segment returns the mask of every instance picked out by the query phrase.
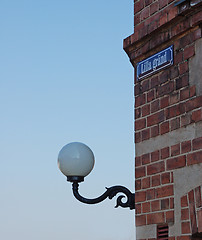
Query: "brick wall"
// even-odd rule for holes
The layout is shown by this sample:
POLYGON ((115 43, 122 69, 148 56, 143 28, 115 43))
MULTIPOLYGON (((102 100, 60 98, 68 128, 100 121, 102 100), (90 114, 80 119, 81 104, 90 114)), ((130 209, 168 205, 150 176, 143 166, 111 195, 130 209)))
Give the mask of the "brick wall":
POLYGON ((182 235, 189 236, 191 233, 194 237, 196 234, 196 237, 201 235, 202 233, 202 201, 201 192, 202 186, 199 186, 194 189, 188 192, 188 193, 181 197, 181 221, 182 235))
POLYGON ((157 226, 168 225, 169 230, 168 237, 172 239, 188 239, 192 237, 202 237, 202 229, 201 189, 202 181, 202 62, 201 58, 202 50, 201 28, 202 20, 202 0, 185 1, 181 4, 174 6, 177 1, 169 0, 140 0, 134 2, 134 33, 124 40, 124 49, 128 55, 135 70, 134 92, 135 98, 135 147, 136 151, 135 164, 136 212, 136 223, 137 239, 157 239, 157 226), (136 69, 137 63, 170 46, 173 45, 174 64, 139 81, 136 77, 136 69), (183 205, 183 199, 187 199, 187 205, 183 205))

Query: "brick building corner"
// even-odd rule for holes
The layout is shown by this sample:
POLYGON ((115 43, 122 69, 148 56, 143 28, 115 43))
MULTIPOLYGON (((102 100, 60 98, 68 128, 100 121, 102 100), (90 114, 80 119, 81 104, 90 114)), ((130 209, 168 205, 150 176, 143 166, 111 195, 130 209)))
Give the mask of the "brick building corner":
MULTIPOLYGON (((136 229, 137 239, 156 239, 185 240, 202 238, 202 41, 201 37, 202 17, 202 0, 134 0, 134 33, 124 40, 124 49, 128 55, 135 70, 135 147, 136 151, 135 164, 136 208, 136 229), (163 67, 158 70, 154 67, 142 65, 139 76, 137 70, 138 64, 145 60, 158 55, 161 51, 172 46, 173 63, 165 67, 159 59, 159 67, 161 63, 163 67)), ((150 64, 149 59, 146 64, 150 64)))

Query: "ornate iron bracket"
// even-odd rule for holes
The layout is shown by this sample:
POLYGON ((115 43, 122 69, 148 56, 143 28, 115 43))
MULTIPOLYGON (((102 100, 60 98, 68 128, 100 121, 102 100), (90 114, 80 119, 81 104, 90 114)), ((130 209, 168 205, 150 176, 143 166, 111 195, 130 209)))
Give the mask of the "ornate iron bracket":
POLYGON ((119 206, 125 208, 129 207, 131 210, 135 209, 135 194, 130 192, 126 187, 120 186, 114 186, 109 188, 105 188, 108 189, 100 196, 96 198, 92 199, 88 199, 81 196, 78 191, 79 185, 78 181, 71 181, 73 182, 72 187, 75 198, 81 202, 88 204, 94 204, 99 203, 106 199, 107 197, 110 199, 111 199, 117 195, 118 193, 122 193, 126 195, 125 196, 123 195, 117 197, 116 205, 115 208, 116 208, 119 206), (124 198, 127 197, 127 201, 126 202, 122 202, 123 197, 124 198))

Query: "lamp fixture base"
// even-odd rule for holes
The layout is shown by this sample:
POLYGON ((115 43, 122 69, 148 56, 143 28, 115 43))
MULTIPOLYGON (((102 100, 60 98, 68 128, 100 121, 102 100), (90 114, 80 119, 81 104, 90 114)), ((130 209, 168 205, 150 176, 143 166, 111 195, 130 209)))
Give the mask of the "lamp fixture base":
POLYGON ((78 182, 76 183, 80 182, 83 182, 84 181, 84 177, 80 176, 67 176, 67 181, 72 182, 78 182))

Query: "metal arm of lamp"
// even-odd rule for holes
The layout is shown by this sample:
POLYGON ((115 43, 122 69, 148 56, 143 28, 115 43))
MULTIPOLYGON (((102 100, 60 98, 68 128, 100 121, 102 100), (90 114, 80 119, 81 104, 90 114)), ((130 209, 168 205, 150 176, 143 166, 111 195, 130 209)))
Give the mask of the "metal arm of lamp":
POLYGON ((106 191, 100 196, 96 198, 92 199, 87 199, 80 195, 78 190, 80 182, 84 181, 84 177, 90 173, 93 168, 94 164, 94 157, 93 153, 89 147, 82 143, 75 142, 65 145, 61 150, 58 157, 58 164, 59 168, 63 174, 67 176, 67 181, 72 182, 73 193, 76 199, 83 203, 90 204, 96 204, 101 202, 107 198, 111 199, 119 193, 123 193, 125 195, 118 196, 115 208, 119 206, 125 208, 129 207, 131 210, 135 209, 135 194, 130 192, 126 187, 122 186, 114 186, 106 189, 106 191), (123 202, 122 199, 127 197, 127 201, 123 202))

